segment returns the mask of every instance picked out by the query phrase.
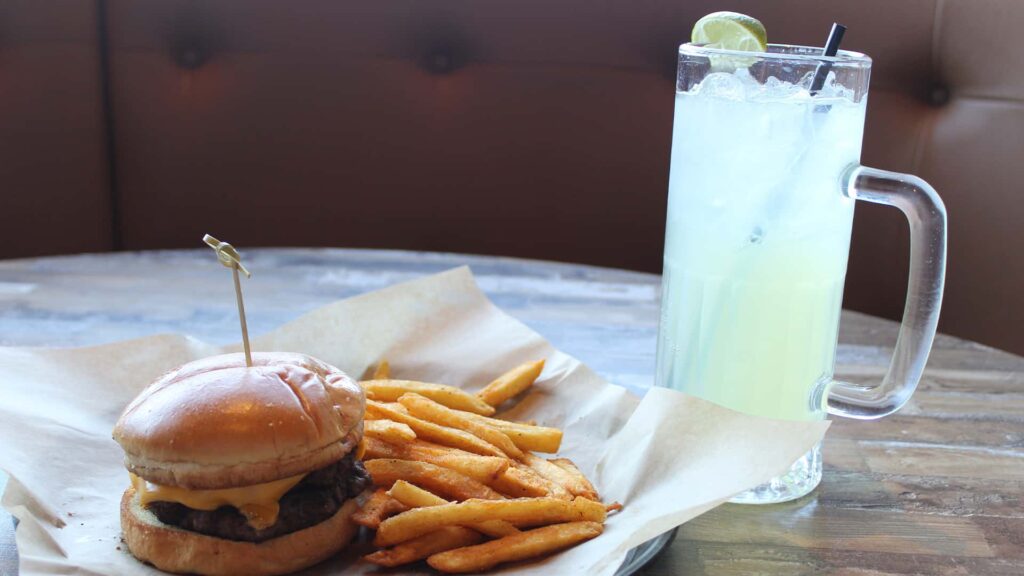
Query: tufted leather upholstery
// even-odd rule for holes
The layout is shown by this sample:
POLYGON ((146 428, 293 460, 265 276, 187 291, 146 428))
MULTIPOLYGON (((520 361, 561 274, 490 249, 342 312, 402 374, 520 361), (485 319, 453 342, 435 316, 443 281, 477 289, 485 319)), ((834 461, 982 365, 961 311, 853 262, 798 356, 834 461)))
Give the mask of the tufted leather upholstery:
POLYGON ((90 2, 66 2, 47 0, 5 0, 0 3, 0 257, 27 256, 56 253, 108 250, 112 247, 110 202, 102 117, 95 6, 90 2))
MULTIPOLYGON (((103 122, 96 56, 92 1, 10 5, 0 46, 0 74, 48 66, 44 87, 0 87, 5 188, 3 205, 2 255, 106 249, 111 244, 128 249, 195 246, 203 231, 213 231, 239 245, 331 245, 462 251, 575 261, 660 271, 670 141, 675 50, 695 19, 722 4, 660 0, 366 1, 305 0, 297 2, 221 0, 205 2, 107 2, 112 124, 103 122), (53 245, 28 246, 13 237, 44 206, 61 217, 53 245), (114 194, 105 178, 104 126, 112 126, 114 194)), ((1024 7, 1018 0, 738 1, 727 6, 762 18, 773 41, 820 45, 833 19, 850 26, 844 45, 875 57, 864 156, 864 164, 919 174, 937 186, 950 212, 949 275, 942 330, 1024 352, 1024 257, 1024 202, 1018 197, 1024 176, 1024 60, 1016 55, 1024 7)), ((906 224, 895 210, 863 205, 858 206, 845 305, 898 319, 901 312, 907 261, 906 224)))

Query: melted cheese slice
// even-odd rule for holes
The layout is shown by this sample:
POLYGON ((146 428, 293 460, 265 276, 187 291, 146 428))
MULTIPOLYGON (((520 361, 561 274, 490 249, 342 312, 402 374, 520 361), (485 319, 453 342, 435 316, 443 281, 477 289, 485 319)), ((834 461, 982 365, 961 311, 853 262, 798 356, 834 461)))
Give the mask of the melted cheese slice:
POLYGON ((193 509, 210 511, 226 505, 236 507, 246 518, 248 523, 255 529, 263 529, 275 524, 279 511, 279 501, 282 496, 302 480, 305 474, 298 475, 266 483, 235 488, 204 490, 190 490, 178 487, 158 485, 147 481, 133 474, 129 473, 133 487, 140 498, 141 505, 145 507, 152 502, 163 501, 176 502, 193 509))

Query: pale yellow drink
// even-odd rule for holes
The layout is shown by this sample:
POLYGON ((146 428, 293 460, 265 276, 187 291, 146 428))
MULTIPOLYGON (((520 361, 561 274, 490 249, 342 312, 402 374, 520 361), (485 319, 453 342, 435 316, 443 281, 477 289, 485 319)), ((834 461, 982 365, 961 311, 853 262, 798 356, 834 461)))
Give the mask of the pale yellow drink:
POLYGON ((663 292, 657 383, 751 414, 788 419, 823 419, 822 387, 832 374, 853 212, 853 200, 843 195, 838 185, 843 170, 859 161, 866 97, 856 104, 841 91, 812 98, 805 88, 783 83, 758 84, 744 71, 712 74, 689 92, 677 92, 664 263, 663 292))

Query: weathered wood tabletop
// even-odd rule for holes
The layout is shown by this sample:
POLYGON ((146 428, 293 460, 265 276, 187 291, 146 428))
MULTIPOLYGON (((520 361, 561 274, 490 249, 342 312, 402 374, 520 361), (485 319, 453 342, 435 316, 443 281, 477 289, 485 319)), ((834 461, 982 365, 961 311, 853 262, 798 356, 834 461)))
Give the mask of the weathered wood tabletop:
MULTIPOLYGON (((819 490, 793 503, 769 506, 725 505, 685 525, 665 552, 641 572, 645 574, 823 574, 1022 575, 1024 563, 1024 358, 951 337, 938 337, 922 385, 907 406, 896 415, 878 422, 835 421, 824 446, 825 475, 819 490)), ((246 262, 256 273, 244 286, 251 333, 262 333, 328 302, 462 264, 470 264, 481 286, 495 303, 612 381, 642 392, 651 383, 658 316, 659 278, 653 275, 564 264, 470 256, 353 250, 266 249, 246 251, 246 262)), ((0 262, 0 345, 77 346, 166 332, 183 332, 217 344, 237 341, 237 320, 232 288, 208 249, 189 251, 105 254, 0 262)), ((882 377, 897 331, 896 323, 845 311, 839 340, 837 375, 843 379, 870 381, 882 377)), ((0 575, 17 573, 12 523, 5 512, 0 512, 0 575)))

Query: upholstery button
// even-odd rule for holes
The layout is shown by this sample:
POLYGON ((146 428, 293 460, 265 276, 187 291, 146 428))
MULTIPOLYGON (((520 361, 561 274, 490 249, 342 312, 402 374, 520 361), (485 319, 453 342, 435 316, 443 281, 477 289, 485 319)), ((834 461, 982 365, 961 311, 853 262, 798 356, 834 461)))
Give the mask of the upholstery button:
POLYGON ((451 57, 447 54, 438 52, 432 55, 429 59, 429 68, 436 73, 443 73, 447 72, 451 69, 452 61, 451 57))
POLYGON ((198 49, 192 48, 181 50, 175 57, 176 62, 181 66, 187 69, 196 69, 202 64, 205 59, 198 49))
POLYGON ((420 41, 415 49, 420 55, 418 65, 429 73, 439 75, 452 73, 466 65, 471 58, 472 52, 470 44, 458 33, 448 32, 443 39, 420 41))
POLYGON ((943 106, 949 102, 950 98, 950 92, 948 88, 940 85, 937 85, 932 87, 929 93, 929 101, 931 105, 936 107, 943 106))
POLYGON ((208 62, 216 52, 220 44, 221 35, 215 17, 199 9, 200 5, 196 4, 174 15, 173 20, 169 23, 168 36, 170 56, 177 65, 188 70, 198 69, 208 62))
POLYGON ((209 60, 210 56, 210 51, 206 45, 202 40, 195 38, 187 38, 174 42, 171 48, 172 57, 176 64, 188 70, 194 70, 199 68, 209 60))

